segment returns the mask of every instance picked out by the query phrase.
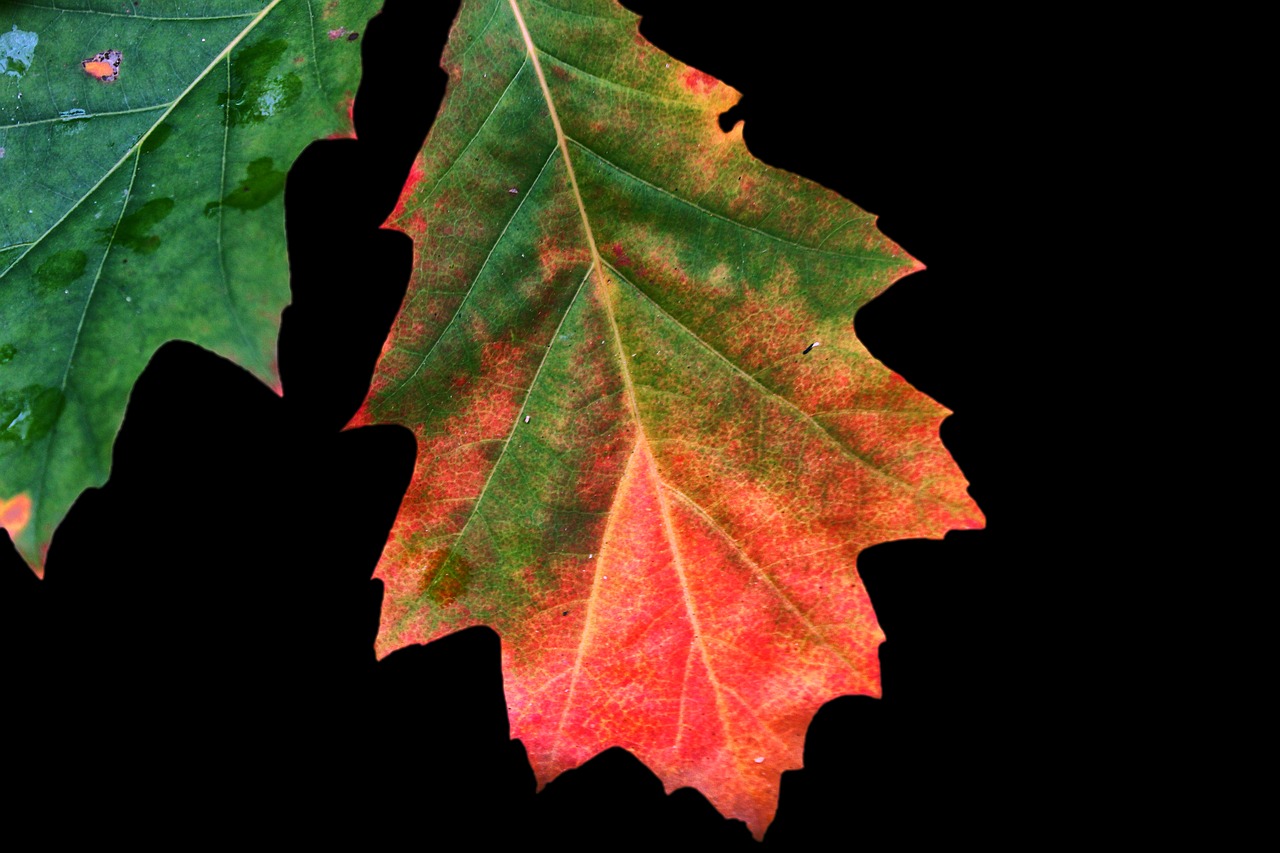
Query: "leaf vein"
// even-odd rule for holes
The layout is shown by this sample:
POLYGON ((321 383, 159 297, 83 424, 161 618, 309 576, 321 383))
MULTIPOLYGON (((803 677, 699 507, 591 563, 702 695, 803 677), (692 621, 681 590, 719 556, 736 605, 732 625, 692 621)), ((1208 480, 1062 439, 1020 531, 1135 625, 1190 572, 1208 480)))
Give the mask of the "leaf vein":
POLYGON ((233 15, 211 16, 152 16, 136 14, 126 14, 85 8, 77 9, 21 2, 15 2, 11 5, 62 13, 89 14, 104 17, 116 17, 157 22, 178 22, 235 20, 251 17, 260 13, 248 12, 233 15))
MULTIPOLYGON (((819 640, 853 671, 860 676, 865 675, 864 670, 846 657, 842 650, 828 640, 821 630, 795 602, 782 590, 773 576, 769 573, 711 516, 696 501, 680 490, 664 480, 664 487, 671 492, 697 514, 739 554, 757 576, 804 626, 813 637, 819 640)), ((832 546, 838 548, 842 545, 832 546)))
POLYGON ((99 113, 88 113, 77 115, 52 117, 4 125, 0 125, 0 130, 6 130, 55 123, 64 123, 99 118, 105 118, 123 115, 134 114, 162 109, 172 106, 173 101, 154 105, 129 109, 99 113))
POLYGON ((551 59, 558 64, 602 83, 613 89, 628 92, 632 92, 650 99, 656 100, 675 105, 686 110, 699 110, 697 106, 687 101, 670 98, 630 86, 596 75, 589 71, 566 61, 549 52, 544 48, 537 48, 539 54, 551 59))

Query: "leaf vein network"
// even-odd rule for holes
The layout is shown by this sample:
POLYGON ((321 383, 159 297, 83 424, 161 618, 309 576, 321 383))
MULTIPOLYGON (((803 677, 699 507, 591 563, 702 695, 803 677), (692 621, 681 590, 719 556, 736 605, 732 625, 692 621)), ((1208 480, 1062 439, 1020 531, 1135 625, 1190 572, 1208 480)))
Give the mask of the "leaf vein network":
MULTIPOLYGON (((141 148, 137 146, 131 154, 134 162, 128 186, 121 201, 118 215, 87 293, 84 299, 77 327, 66 357, 59 388, 64 397, 69 380, 71 367, 80 341, 85 322, 104 268, 115 242, 115 236, 124 217, 136 178, 140 159, 141 148)), ((58 430, 54 430, 49 436, 45 446, 36 493, 33 500, 34 512, 33 523, 38 523, 38 516, 43 505, 43 497, 48 481, 49 460, 53 446, 57 443, 58 430)))
POLYGON ((474 143, 481 135, 488 123, 500 106, 528 63, 527 57, 497 99, 485 118, 463 148, 426 193, 420 194, 420 198, 424 200, 407 209, 405 213, 419 211, 426 199, 432 197, 439 186, 452 172, 455 166, 463 159, 474 143))
POLYGON ((834 652, 838 658, 857 674, 862 675, 863 670, 847 658, 836 644, 830 642, 823 634, 821 630, 779 585, 775 578, 757 561, 713 518, 695 501, 685 493, 669 484, 664 483, 665 487, 697 514, 742 557, 752 571, 805 627, 812 636, 834 652))
POLYGON ((540 181, 553 160, 558 149, 553 148, 549 154, 533 184, 521 199, 506 222, 502 231, 494 241, 484 261, 473 277, 464 297, 459 302, 449 319, 411 374, 401 381, 388 395, 388 399, 393 400, 405 391, 411 382, 421 371, 439 343, 456 321, 474 293, 476 283, 488 265, 503 238, 540 181))
MULTIPOLYGON (((627 279, 613 267, 609 266, 614 275, 631 288, 659 312, 686 333, 692 339, 749 383, 793 412, 822 437, 834 444, 842 455, 893 482, 914 491, 918 490, 918 486, 884 470, 870 461, 855 453, 812 417, 786 398, 762 383, 752 375, 748 374, 730 360, 725 355, 705 341, 687 326, 671 314, 642 289, 627 279)), ((931 496, 925 496, 936 501, 943 502, 931 496)))
POLYGON ((802 244, 737 221, 724 215, 707 209, 677 194, 632 173, 601 155, 580 141, 571 137, 565 137, 569 142, 595 158, 614 171, 694 209, 704 214, 732 225, 739 229, 754 232, 768 239, 794 248, 801 251, 822 254, 837 257, 899 265, 900 260, 867 254, 856 254, 822 249, 802 244))

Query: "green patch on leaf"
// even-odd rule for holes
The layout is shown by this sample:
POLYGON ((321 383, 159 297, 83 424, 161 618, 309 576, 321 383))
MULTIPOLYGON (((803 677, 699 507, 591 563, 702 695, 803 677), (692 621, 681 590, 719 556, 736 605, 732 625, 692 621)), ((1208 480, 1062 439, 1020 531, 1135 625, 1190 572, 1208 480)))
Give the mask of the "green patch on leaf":
POLYGON ((87 255, 79 249, 66 249, 53 254, 36 268, 35 277, 43 292, 52 292, 64 289, 83 275, 87 266, 87 255))
POLYGON ((209 202, 206 206, 204 212, 207 217, 213 215, 219 207, 225 206, 241 210, 255 210, 262 207, 277 196, 283 191, 287 174, 274 169, 272 158, 262 157, 248 164, 246 174, 238 186, 234 188, 219 202, 209 202))
POLYGON ((103 230, 103 240, 108 242, 112 240, 142 254, 148 254, 158 250, 162 242, 160 237, 152 231, 173 212, 175 200, 171 198, 160 198, 147 202, 136 211, 124 217, 116 228, 103 230))

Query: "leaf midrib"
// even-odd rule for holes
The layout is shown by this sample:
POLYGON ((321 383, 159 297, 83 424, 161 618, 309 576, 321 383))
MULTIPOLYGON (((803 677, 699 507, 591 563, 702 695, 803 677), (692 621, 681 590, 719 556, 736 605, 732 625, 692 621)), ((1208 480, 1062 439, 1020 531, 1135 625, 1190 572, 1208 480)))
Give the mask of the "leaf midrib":
MULTIPOLYGON (((725 703, 724 688, 716 674, 711 655, 704 642, 683 559, 656 462, 648 446, 648 440, 637 402, 634 381, 628 365, 605 270, 577 181, 566 137, 538 57, 538 52, 516 0, 507 0, 514 14, 544 97, 566 168, 575 201, 579 210, 592 259, 591 269, 614 337, 614 343, 628 402, 636 428, 636 438, 631 465, 652 466, 664 534, 671 550, 673 566, 681 587, 681 596, 703 667, 712 686, 720 719, 728 740, 730 715, 725 703)), ((562 731, 574 697, 588 638, 592 634, 593 606, 596 597, 593 591, 584 620, 583 630, 576 654, 566 700, 563 706, 557 732, 562 731)), ((593 590, 597 585, 605 563, 603 552, 593 579, 593 590)))

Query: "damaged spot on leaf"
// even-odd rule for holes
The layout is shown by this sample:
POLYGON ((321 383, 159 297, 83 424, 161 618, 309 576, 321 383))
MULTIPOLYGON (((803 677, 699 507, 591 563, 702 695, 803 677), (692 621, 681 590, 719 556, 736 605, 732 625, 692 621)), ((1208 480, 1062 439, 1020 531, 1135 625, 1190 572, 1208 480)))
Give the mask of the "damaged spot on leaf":
POLYGON ((38 41, 37 33, 20 30, 16 25, 8 32, 0 33, 0 73, 20 79, 30 67, 38 41))
POLYGON ((111 83, 118 79, 122 56, 121 51, 112 49, 95 54, 92 58, 81 61, 82 67, 86 74, 105 83, 111 83))

